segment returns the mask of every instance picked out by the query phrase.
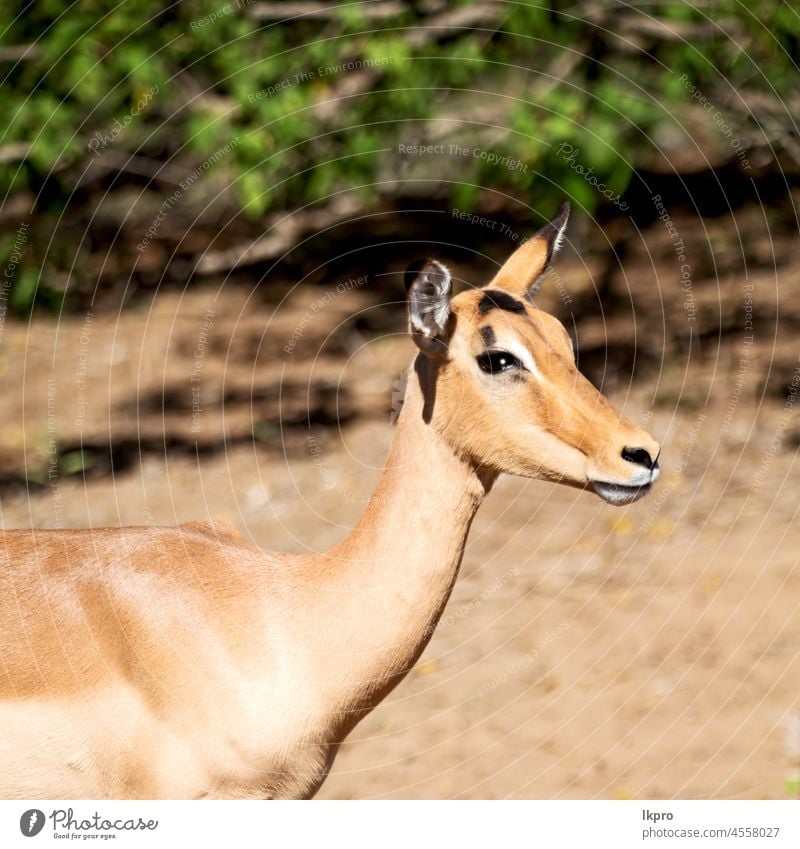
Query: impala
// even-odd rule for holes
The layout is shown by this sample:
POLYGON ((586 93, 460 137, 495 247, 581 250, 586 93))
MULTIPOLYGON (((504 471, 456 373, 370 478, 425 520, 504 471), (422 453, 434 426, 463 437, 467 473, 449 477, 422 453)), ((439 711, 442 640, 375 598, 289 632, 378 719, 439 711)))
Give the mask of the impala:
POLYGON ((473 516, 500 472, 542 479, 593 491, 611 504, 628 504, 645 494, 657 478, 659 447, 649 435, 621 415, 577 370, 570 338, 559 321, 534 307, 530 299, 562 238, 569 210, 565 203, 558 216, 513 253, 488 286, 452 296, 450 274, 443 264, 428 260, 412 265, 406 275, 411 335, 418 348, 392 447, 375 492, 354 530, 330 550, 313 555, 264 552, 244 541, 234 528, 216 520, 167 527, 3 531, 0 578, 0 798, 309 798, 319 789, 344 738, 408 673, 425 647, 451 593, 473 516))

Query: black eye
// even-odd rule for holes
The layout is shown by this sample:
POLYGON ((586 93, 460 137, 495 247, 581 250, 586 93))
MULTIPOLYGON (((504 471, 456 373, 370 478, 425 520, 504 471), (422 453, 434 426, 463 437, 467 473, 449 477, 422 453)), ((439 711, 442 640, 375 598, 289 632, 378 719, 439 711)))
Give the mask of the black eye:
POLYGON ((511 370, 520 370, 524 367, 516 357, 509 353, 504 351, 487 351, 476 358, 480 368, 484 373, 491 374, 496 374, 511 370))

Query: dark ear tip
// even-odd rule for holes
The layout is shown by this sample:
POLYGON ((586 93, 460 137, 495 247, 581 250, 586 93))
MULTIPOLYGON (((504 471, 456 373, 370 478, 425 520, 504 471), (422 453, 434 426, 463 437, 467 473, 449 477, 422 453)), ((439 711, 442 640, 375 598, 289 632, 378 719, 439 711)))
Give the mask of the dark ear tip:
POLYGON ((555 217, 550 220, 540 229, 536 235, 548 239, 555 236, 565 226, 570 214, 571 208, 570 202, 566 201, 561 204, 555 217))
POLYGON ((407 293, 410 291, 411 286, 418 275, 430 261, 427 257, 425 258, 421 258, 416 260, 409 265, 404 273, 404 285, 407 293))

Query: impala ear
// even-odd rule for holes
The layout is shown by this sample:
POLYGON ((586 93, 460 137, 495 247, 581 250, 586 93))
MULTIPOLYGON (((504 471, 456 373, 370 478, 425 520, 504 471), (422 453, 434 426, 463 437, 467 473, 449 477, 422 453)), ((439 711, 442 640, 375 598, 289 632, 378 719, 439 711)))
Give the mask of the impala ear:
POLYGON ((501 289, 511 294, 529 299, 538 291, 542 276, 548 267, 554 255, 561 246, 570 210, 569 202, 565 202, 561 207, 556 217, 520 246, 508 259, 495 276, 487 288, 501 289))
POLYGON ((450 307, 451 285, 451 275, 446 266, 434 260, 422 259, 409 266, 405 273, 405 284, 408 295, 409 327, 412 337, 420 350, 431 356, 440 357, 446 356, 451 327, 451 311, 450 307))

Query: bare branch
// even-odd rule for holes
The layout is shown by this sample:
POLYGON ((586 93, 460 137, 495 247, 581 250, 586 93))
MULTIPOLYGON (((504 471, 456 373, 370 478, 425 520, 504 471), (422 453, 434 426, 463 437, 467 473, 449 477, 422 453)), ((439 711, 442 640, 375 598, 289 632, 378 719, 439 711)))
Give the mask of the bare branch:
POLYGON ((38 46, 31 44, 20 45, 0 47, 0 62, 6 62, 29 61, 37 59, 42 56, 42 50, 38 46))
POLYGON ((5 164, 11 162, 20 161, 26 159, 30 153, 31 147, 29 144, 21 142, 15 142, 0 147, 0 164, 5 164))
MULTIPOLYGON (((255 2, 246 7, 246 15, 254 20, 269 21, 284 21, 295 18, 304 18, 320 20, 336 20, 341 18, 341 7, 329 3, 307 2, 255 2)), ((390 19, 408 11, 408 7, 405 3, 394 0, 384 0, 384 2, 376 2, 354 5, 350 8, 357 8, 361 16, 367 21, 378 21, 390 19)))
POLYGON ((179 185, 186 175, 184 170, 168 162, 163 162, 140 155, 130 154, 124 151, 106 149, 90 160, 75 188, 82 187, 112 171, 137 175, 172 185, 179 185))
POLYGON ((363 202, 351 196, 342 195, 336 198, 327 206, 315 209, 304 208, 293 213, 283 212, 272 216, 265 235, 247 245, 238 245, 230 249, 204 254, 197 263, 196 272, 203 275, 228 271, 279 257, 289 252, 306 233, 326 229, 337 223, 365 210, 363 202))

